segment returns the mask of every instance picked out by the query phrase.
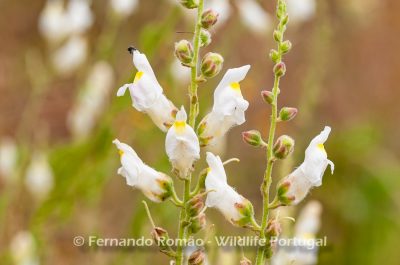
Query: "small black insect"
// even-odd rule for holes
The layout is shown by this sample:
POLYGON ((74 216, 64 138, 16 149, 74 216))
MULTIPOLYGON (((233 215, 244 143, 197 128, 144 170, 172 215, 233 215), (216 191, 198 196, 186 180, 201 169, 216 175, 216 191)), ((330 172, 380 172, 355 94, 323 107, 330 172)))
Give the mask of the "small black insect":
POLYGON ((131 46, 130 45, 127 49, 130 54, 134 54, 132 53, 137 50, 135 47, 131 46))

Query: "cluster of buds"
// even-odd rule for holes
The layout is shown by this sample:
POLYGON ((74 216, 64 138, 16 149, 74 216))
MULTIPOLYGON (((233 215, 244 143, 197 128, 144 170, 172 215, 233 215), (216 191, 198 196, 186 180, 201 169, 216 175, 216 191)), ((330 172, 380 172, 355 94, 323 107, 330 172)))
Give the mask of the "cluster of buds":
POLYGON ((188 227, 190 234, 195 234, 206 227, 206 216, 204 212, 203 212, 205 204, 204 201, 204 194, 198 194, 189 201, 187 207, 187 212, 190 217, 190 223, 188 227))

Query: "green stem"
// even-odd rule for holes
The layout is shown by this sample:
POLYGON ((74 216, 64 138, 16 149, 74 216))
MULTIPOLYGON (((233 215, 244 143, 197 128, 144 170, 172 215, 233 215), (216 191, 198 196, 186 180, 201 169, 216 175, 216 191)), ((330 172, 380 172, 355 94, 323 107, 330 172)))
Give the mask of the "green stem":
MULTIPOLYGON (((197 82, 198 64, 199 52, 200 48, 201 16, 203 12, 204 0, 200 0, 198 6, 197 13, 197 17, 195 27, 195 32, 193 42, 194 49, 194 53, 193 60, 191 68, 191 83, 189 89, 190 104, 189 121, 189 125, 193 128, 195 128, 196 122, 196 118, 198 114, 199 105, 198 102, 197 90, 198 86, 197 82)), ((191 197, 190 189, 191 183, 191 175, 189 175, 187 179, 184 180, 184 192, 183 207, 181 210, 179 218, 179 226, 178 239, 184 239, 183 241, 188 238, 187 225, 189 221, 189 217, 187 213, 187 203, 191 197)), ((183 246, 178 244, 176 254, 176 265, 182 265, 183 261, 183 246)))

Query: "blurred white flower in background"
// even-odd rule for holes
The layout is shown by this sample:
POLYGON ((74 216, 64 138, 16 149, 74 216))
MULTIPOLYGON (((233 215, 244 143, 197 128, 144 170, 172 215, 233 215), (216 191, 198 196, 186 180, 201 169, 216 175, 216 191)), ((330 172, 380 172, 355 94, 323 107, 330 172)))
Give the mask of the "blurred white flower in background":
POLYGON ((77 100, 68 117, 68 126, 70 130, 75 137, 80 138, 88 136, 100 117, 107 102, 111 91, 114 80, 114 73, 112 68, 106 61, 99 61, 93 66, 83 89, 79 94, 77 100))
POLYGON ((115 13, 119 16, 122 17, 126 17, 130 15, 135 11, 138 6, 139 2, 139 0, 111 0, 111 7, 114 12, 115 13))
POLYGON ((83 0, 70 0, 65 8, 63 0, 48 0, 39 17, 39 30, 44 37, 51 43, 57 43, 70 35, 81 34, 88 30, 93 23, 93 15, 90 9, 90 5, 89 1, 83 0))
POLYGON ((272 26, 271 16, 263 9, 261 5, 254 0, 236 0, 236 4, 237 4, 240 17, 243 24, 249 29, 255 33, 260 34, 266 34, 271 30, 272 26))
POLYGON ((304 22, 310 19, 315 15, 316 11, 316 0, 286 0, 287 4, 288 13, 289 15, 290 21, 297 22, 304 22))
POLYGON ((9 138, 3 138, 0 143, 0 177, 6 182, 12 181, 13 179, 16 167, 17 161, 18 152, 16 144, 13 139, 9 138))
POLYGON ((181 85, 189 84, 190 80, 190 68, 183 66, 181 62, 175 57, 174 58, 169 69, 170 69, 170 73, 173 79, 181 85))
POLYGON ((312 242, 316 239, 316 236, 320 228, 320 224, 321 222, 320 217, 322 212, 322 208, 321 204, 317 201, 311 201, 304 206, 299 215, 294 229, 294 238, 299 239, 298 242, 307 242, 307 245, 299 246, 283 247, 279 248, 276 254, 272 256, 271 263, 273 265, 312 265, 317 264, 318 254, 318 247, 314 245, 313 249, 310 247, 312 242))
POLYGON ((10 248, 10 252, 13 259, 15 265, 40 265, 39 260, 37 254, 37 249, 35 240, 33 236, 30 232, 26 231, 20 231, 15 235, 11 241, 10 248))
POLYGON ((57 72, 63 75, 66 75, 74 71, 85 62, 88 52, 88 43, 86 38, 81 36, 74 36, 69 39, 65 44, 55 51, 52 57, 52 62, 54 67, 57 72))
POLYGON ((41 151, 34 152, 29 165, 26 172, 25 181, 26 188, 30 191, 35 198, 40 199, 44 199, 49 193, 52 189, 54 185, 54 178, 52 169, 48 161, 47 154, 41 151))

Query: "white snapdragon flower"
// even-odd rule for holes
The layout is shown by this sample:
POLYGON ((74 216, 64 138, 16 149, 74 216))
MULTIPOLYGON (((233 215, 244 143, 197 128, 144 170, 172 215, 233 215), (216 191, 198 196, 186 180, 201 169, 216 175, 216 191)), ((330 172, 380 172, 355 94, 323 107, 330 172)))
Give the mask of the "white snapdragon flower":
POLYGON ((52 55, 52 61, 53 65, 57 71, 57 72, 61 74, 66 75, 74 71, 78 68, 83 64, 87 57, 88 50, 88 46, 87 39, 81 36, 72 37, 52 55))
POLYGON ((327 158, 327 154, 324 148, 324 144, 328 138, 331 128, 326 126, 323 131, 312 140, 305 152, 305 158, 303 163, 296 169, 286 177, 282 181, 278 188, 278 195, 281 202, 285 204, 296 204, 302 201, 312 187, 319 187, 322 183, 322 178, 326 168, 330 165, 332 175, 334 170, 334 163, 327 158))
POLYGON ((35 240, 33 236, 30 232, 26 231, 21 231, 16 234, 11 241, 10 250, 11 255, 14 261, 14 264, 19 265, 39 265, 39 260, 37 254, 37 248, 35 240))
POLYGON ((47 0, 45 6, 40 15, 39 20, 39 30, 42 35, 50 42, 54 43, 60 41, 67 36, 68 32, 68 28, 65 27, 65 15, 64 4, 62 0, 47 0))
POLYGON ((88 30, 93 23, 93 15, 91 11, 89 1, 85 0, 70 0, 65 8, 63 0, 48 0, 39 18, 39 30, 44 37, 51 43, 57 43, 70 35, 81 34, 88 30))
POLYGON ((14 175, 16 167, 18 153, 17 146, 13 139, 9 138, 5 138, 1 140, 0 145, 0 175, 5 181, 9 181, 13 180, 14 175))
POLYGON ((208 192, 206 202, 205 201, 207 207, 215 207, 223 214, 228 221, 235 225, 244 226, 248 225, 254 217, 254 212, 252 204, 246 199, 234 190, 227 182, 227 178, 223 164, 219 156, 216 156, 208 151, 206 159, 209 167, 205 183, 206 191, 208 192))
POLYGON ((254 0, 236 0, 238 7, 239 14, 242 22, 246 27, 255 33, 260 34, 266 34, 271 29, 272 23, 270 15, 261 7, 261 5, 254 0))
POLYGON ((167 133, 166 138, 165 144, 166 152, 175 170, 179 172, 180 177, 186 177, 187 175, 192 169, 194 161, 200 158, 200 150, 199 141, 197 136, 192 127, 186 123, 187 115, 183 106, 182 106, 180 111, 176 115, 176 119, 173 125, 169 129, 167 133))
POLYGON ((246 65, 238 68, 229 69, 225 74, 223 78, 215 90, 214 95, 214 104, 212 110, 200 123, 198 128, 198 132, 200 139, 201 146, 205 146, 212 143, 213 141, 217 141, 219 137, 223 136, 230 128, 236 125, 242 125, 245 121, 245 115, 244 113, 247 109, 249 105, 248 101, 244 99, 241 93, 239 82, 243 80, 250 68, 250 65, 246 65))
POLYGON ((159 172, 145 164, 138 156, 134 150, 129 145, 122 143, 117 138, 113 142, 119 150, 120 158, 122 166, 118 170, 118 174, 119 174, 126 178, 127 185, 140 189, 146 197, 155 202, 160 202, 168 199, 171 195, 172 183, 172 179, 164 173, 159 172))
POLYGON ((139 0, 111 0, 111 7, 114 12, 118 15, 122 17, 126 17, 132 14, 136 9, 139 3, 139 0))
POLYGON ((297 243, 288 248, 279 248, 278 252, 272 257, 271 264, 274 265, 312 265, 317 264, 318 248, 315 241, 316 235, 319 231, 321 222, 320 217, 322 210, 321 204, 317 201, 311 201, 304 206, 304 207, 301 211, 296 221, 294 237, 292 241, 297 243))
POLYGON ((68 28, 69 34, 79 34, 83 33, 89 29, 93 23, 94 19, 93 14, 90 7, 90 1, 86 0, 70 0, 67 8, 65 16, 66 16, 65 26, 68 28))
POLYGON ((54 177, 52 169, 48 161, 47 155, 42 151, 38 152, 35 152, 32 157, 31 161, 27 169, 25 179, 25 184, 27 188, 36 198, 41 199, 45 198, 49 193, 52 189, 54 185, 54 177))
POLYGON ((163 89, 158 82, 152 68, 145 55, 141 53, 137 50, 132 48, 133 52, 133 63, 138 71, 134 79, 133 83, 124 85, 120 87, 117 93, 117 96, 123 96, 128 88, 132 99, 132 106, 139 111, 147 113, 156 125, 163 131, 167 131, 169 127, 173 124, 175 115, 177 110, 171 101, 167 99, 163 93, 163 89))
POLYGON ((287 4, 288 13, 290 17, 290 20, 295 22, 301 22, 306 21, 310 19, 315 15, 316 11, 316 0, 286 0, 287 4))
POLYGON ((94 65, 89 75, 83 90, 80 93, 75 105, 69 114, 68 119, 68 126, 75 137, 83 137, 87 136, 95 125, 102 112, 104 106, 107 102, 107 100, 111 91, 114 80, 114 75, 112 67, 106 62, 100 61, 94 65))

